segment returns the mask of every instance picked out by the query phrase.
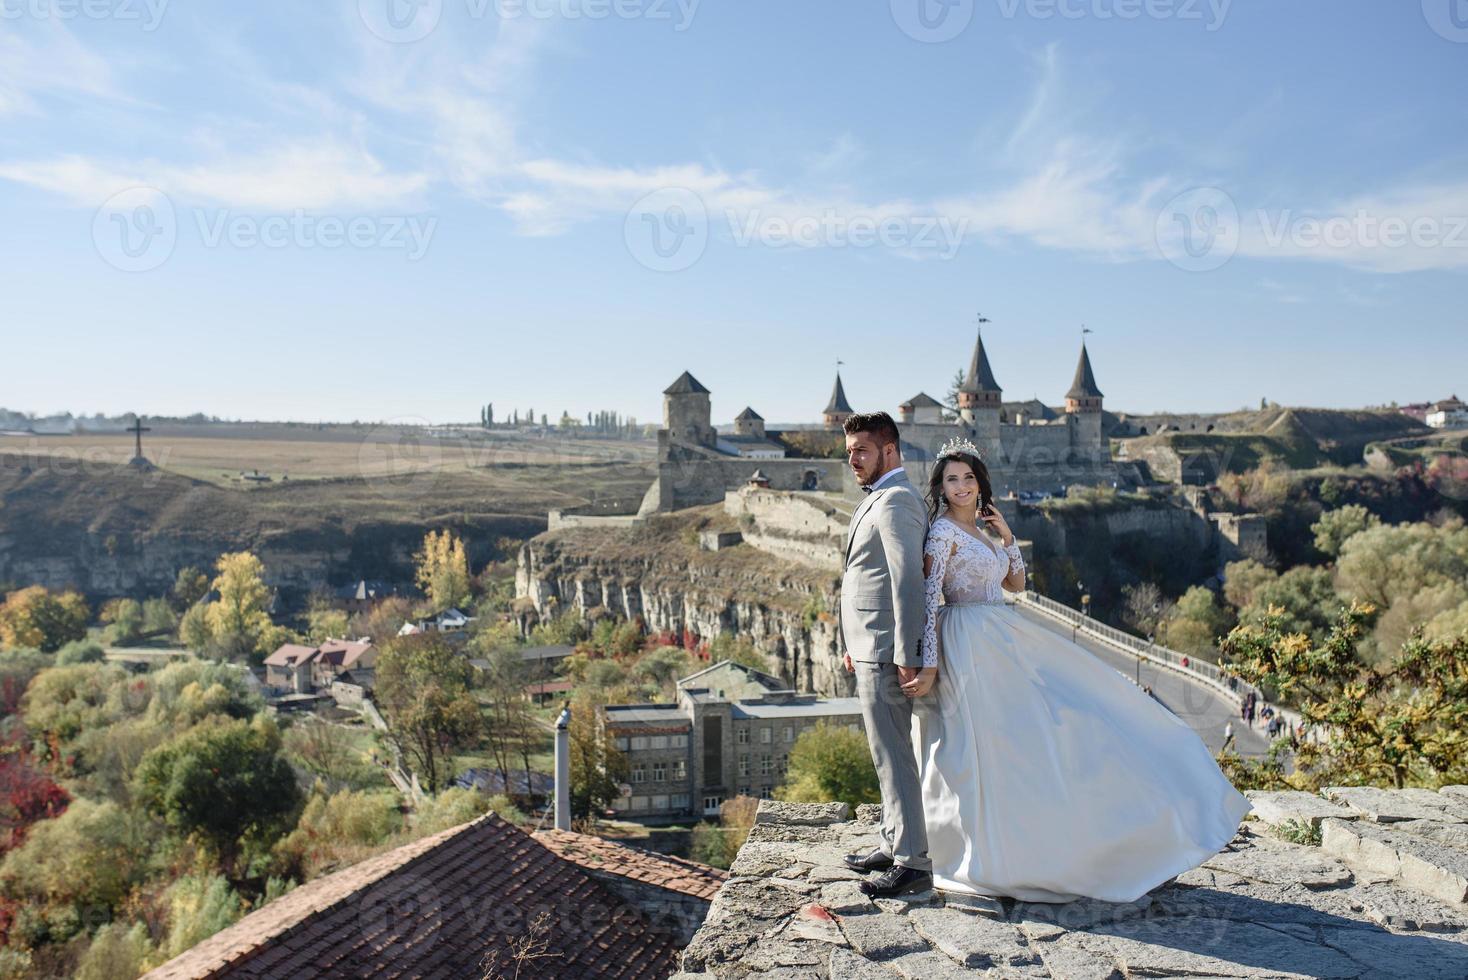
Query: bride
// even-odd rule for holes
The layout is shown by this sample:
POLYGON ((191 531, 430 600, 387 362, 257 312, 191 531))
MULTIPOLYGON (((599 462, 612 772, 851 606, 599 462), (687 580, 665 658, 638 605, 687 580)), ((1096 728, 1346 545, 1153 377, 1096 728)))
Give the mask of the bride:
POLYGON ((992 501, 990 478, 975 446, 965 440, 946 445, 936 460, 928 491, 931 522, 925 549, 927 615, 923 642, 924 668, 903 690, 920 703, 913 726, 935 886, 952 892, 1058 903, 1084 897, 1128 903, 1216 853, 1230 842, 1251 804, 1227 781, 1196 732, 1118 672, 1063 636, 1029 621, 1004 603, 1002 590, 1023 591, 1026 570, 1013 535, 992 501))

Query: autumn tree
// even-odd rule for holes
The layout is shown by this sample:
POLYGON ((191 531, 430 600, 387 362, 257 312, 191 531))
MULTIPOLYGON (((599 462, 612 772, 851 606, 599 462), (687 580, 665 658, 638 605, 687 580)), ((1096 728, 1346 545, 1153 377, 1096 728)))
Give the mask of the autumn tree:
POLYGON ((425 789, 431 793, 442 789, 451 779, 452 756, 479 747, 484 736, 484 722, 472 689, 474 667, 439 634, 432 633, 394 638, 384 645, 376 667, 375 691, 389 728, 389 738, 419 775, 425 789))
POLYGON ((1246 781, 1285 783, 1298 789, 1313 790, 1326 785, 1435 786, 1468 781, 1468 634, 1434 641, 1415 634, 1388 659, 1371 664, 1357 651, 1375 609, 1355 602, 1343 611, 1324 642, 1314 643, 1306 633, 1288 630, 1283 611, 1272 610, 1255 623, 1244 623, 1232 631, 1222 644, 1231 671, 1249 683, 1276 691, 1280 700, 1297 706, 1307 720, 1326 734, 1326 742, 1303 741, 1298 749, 1295 771, 1286 776, 1280 768, 1259 773, 1243 765, 1246 781))
POLYGON ((470 595, 470 578, 468 564, 462 540, 447 530, 429 532, 425 537, 422 548, 415 556, 417 564, 416 581, 426 594, 432 612, 437 613, 465 604, 470 595))
POLYGON ((568 736, 571 785, 570 806, 574 818, 594 822, 613 802, 621 797, 621 784, 628 780, 629 768, 626 756, 616 746, 606 727, 597 722, 606 705, 595 693, 588 692, 578 696, 572 705, 568 736))
POLYGON ((0 608, 0 646, 14 648, 33 648, 51 654, 68 642, 84 638, 91 613, 83 597, 75 592, 55 594, 40 586, 32 586, 8 594, 0 608))

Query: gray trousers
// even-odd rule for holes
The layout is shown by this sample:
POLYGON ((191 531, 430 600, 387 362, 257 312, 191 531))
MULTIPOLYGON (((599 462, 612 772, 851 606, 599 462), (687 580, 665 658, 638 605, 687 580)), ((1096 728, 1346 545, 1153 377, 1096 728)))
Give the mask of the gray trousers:
POLYGON ((917 759, 912 744, 913 711, 923 709, 914 702, 934 698, 934 691, 920 699, 910 698, 901 691, 896 664, 853 660, 858 694, 869 744, 879 781, 882 800, 881 848, 899 866, 931 872, 917 759))

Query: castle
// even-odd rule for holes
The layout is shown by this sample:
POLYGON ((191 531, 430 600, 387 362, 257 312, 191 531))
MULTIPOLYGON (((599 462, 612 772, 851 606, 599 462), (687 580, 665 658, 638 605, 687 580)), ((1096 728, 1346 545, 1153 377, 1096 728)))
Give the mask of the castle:
MULTIPOLYGON (((1108 417, 1084 340, 1072 382, 1061 407, 1053 408, 1038 401, 1005 402, 979 332, 965 379, 958 391, 956 415, 927 393, 920 393, 899 406, 897 418, 903 457, 915 481, 923 479, 940 446, 956 437, 968 437, 982 450, 997 495, 1030 491, 1056 492, 1070 485, 1133 483, 1132 473, 1112 460, 1106 433, 1108 417)), ((747 485, 758 474, 758 483, 776 490, 851 493, 857 491, 839 440, 841 425, 853 413, 839 372, 821 420, 825 431, 766 432, 764 419, 749 406, 735 418, 733 433, 720 433, 711 422, 710 391, 687 370, 664 391, 664 424, 658 435, 658 477, 642 502, 642 514, 720 502, 726 492, 747 485)))

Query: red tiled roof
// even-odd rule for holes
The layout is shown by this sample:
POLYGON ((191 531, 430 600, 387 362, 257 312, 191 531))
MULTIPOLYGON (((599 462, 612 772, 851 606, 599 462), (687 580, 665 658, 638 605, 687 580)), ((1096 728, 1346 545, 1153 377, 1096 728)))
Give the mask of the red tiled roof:
POLYGON ((511 944, 537 938, 547 941, 546 956, 521 961, 519 977, 606 977, 628 980, 664 978, 676 971, 677 937, 649 925, 637 909, 546 846, 491 812, 481 817, 302 885, 145 975, 146 980, 201 980, 217 978, 456 978, 485 976, 485 958, 493 954, 498 972, 515 975, 517 964, 510 958, 511 944), (544 912, 548 929, 538 933, 529 926, 544 912))
POLYGON ((711 901, 729 875, 727 871, 681 858, 645 850, 593 835, 551 829, 535 832, 535 838, 563 858, 590 870, 605 872, 711 901))

